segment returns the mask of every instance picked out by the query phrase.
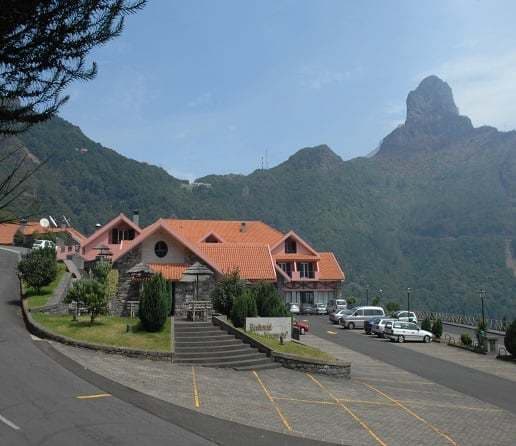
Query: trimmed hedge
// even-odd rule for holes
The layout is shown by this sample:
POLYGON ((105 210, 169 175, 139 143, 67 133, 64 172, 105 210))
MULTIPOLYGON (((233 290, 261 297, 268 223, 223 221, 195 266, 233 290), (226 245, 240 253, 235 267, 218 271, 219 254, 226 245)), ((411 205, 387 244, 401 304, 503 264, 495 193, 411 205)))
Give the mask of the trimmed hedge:
POLYGON ((161 330, 165 324, 169 314, 171 304, 169 292, 169 288, 166 281, 161 274, 151 276, 151 278, 144 282, 143 289, 140 300, 139 311, 139 318, 144 329, 149 332, 156 332, 161 330))

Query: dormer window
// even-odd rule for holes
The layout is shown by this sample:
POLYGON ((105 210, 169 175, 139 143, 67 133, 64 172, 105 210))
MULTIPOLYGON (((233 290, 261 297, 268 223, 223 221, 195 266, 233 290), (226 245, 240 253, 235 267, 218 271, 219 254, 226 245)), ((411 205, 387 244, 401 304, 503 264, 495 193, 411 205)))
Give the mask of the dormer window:
POLYGON ((168 252, 168 248, 167 244, 163 241, 158 241, 155 245, 154 249, 156 257, 162 258, 166 256, 168 252))
POLYGON ((297 246, 296 241, 290 238, 286 240, 285 241, 285 253, 296 253, 297 251, 297 246))
POLYGON ((220 243, 220 241, 217 237, 212 234, 209 235, 209 236, 205 238, 204 242, 207 243, 220 243))

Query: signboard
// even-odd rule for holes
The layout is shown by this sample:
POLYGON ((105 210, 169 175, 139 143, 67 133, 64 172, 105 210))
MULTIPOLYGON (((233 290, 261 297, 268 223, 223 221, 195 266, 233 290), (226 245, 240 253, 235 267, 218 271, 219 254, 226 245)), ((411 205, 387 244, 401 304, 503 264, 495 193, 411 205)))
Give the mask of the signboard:
POLYGON ((253 332, 260 335, 273 336, 279 338, 283 334, 284 341, 287 342, 291 340, 291 317, 248 317, 246 320, 246 332, 253 332))

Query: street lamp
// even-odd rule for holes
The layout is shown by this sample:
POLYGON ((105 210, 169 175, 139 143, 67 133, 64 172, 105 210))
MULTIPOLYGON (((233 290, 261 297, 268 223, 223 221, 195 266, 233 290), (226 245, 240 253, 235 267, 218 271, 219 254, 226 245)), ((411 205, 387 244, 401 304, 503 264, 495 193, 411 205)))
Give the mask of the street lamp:
POLYGON ((368 306, 369 302, 369 287, 367 284, 366 289, 366 306, 368 306))
POLYGON ((410 321, 410 315, 409 317, 410 309, 410 296, 411 288, 407 288, 407 320, 410 321))
POLYGON ((486 293, 486 290, 480 288, 479 292, 481 301, 482 320, 482 322, 483 327, 485 327, 485 318, 484 305, 484 301, 486 293))

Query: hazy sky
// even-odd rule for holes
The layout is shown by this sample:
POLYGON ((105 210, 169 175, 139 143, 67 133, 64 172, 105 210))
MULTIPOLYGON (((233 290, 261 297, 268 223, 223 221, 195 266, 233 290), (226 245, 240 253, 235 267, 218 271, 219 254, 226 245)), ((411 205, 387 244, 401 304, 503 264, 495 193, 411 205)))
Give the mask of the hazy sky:
POLYGON ((516 128, 516 1, 480 0, 405 0, 361 1, 329 0, 149 0, 146 9, 129 18, 123 36, 94 52, 93 57, 99 64, 99 76, 91 82, 75 84, 67 91, 72 97, 60 115, 81 127, 89 137, 130 157, 162 166, 175 176, 192 179, 210 173, 248 173, 256 169, 267 149, 270 167, 283 161, 300 148, 325 143, 345 159, 365 155, 376 147, 381 139, 404 119, 406 94, 427 74, 437 74, 450 84, 461 112, 470 116, 475 125, 490 124, 505 130, 516 128))

